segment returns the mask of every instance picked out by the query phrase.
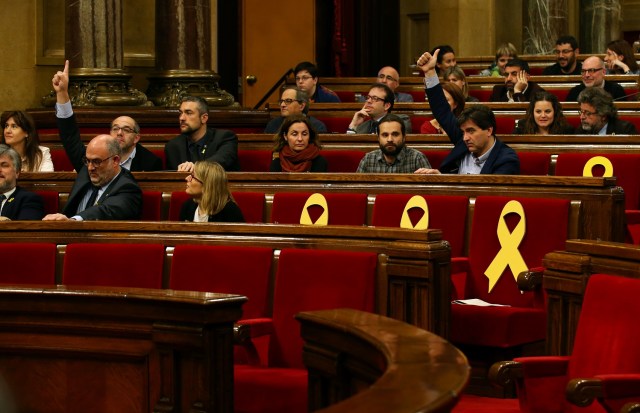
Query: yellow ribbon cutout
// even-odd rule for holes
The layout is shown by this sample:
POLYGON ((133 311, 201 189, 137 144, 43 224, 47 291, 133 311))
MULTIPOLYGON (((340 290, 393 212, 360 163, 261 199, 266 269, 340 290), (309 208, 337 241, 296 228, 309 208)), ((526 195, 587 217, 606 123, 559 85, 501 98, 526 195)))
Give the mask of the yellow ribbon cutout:
POLYGON ((492 292, 491 291, 505 270, 508 265, 516 281, 519 273, 527 270, 528 268, 518 248, 525 235, 526 229, 526 224, 524 210, 520 202, 513 200, 507 203, 502 210, 500 219, 497 229, 497 234, 501 248, 489 266, 484 273, 489 280, 489 287, 488 292, 492 292), (505 216, 510 213, 514 213, 520 216, 520 220, 512 232, 510 232, 505 220, 505 216))
POLYGON ((318 193, 313 193, 307 200, 304 206, 300 219, 300 224, 305 225, 319 225, 323 226, 328 225, 328 205, 326 199, 322 194, 318 193), (312 222, 308 210, 308 208, 315 205, 317 205, 323 208, 323 212, 316 222, 312 222))
POLYGON ((593 177, 593 168, 598 165, 603 166, 605 169, 603 177, 613 177, 613 166, 610 160, 603 156, 595 156, 588 160, 584 167, 583 172, 583 177, 593 177))
POLYGON ((415 195, 408 201, 405 207, 401 218, 400 227, 402 228, 409 229, 424 230, 428 229, 429 219, 429 212, 427 203, 423 196, 415 195), (424 213, 424 214, 419 221, 414 227, 408 213, 410 209, 415 207, 420 208, 424 213))

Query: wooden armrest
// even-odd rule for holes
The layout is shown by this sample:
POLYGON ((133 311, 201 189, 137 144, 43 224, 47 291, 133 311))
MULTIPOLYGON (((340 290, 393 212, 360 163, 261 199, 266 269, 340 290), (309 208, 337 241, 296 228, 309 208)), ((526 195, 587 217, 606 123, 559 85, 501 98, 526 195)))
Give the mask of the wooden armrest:
POLYGON ((242 345, 246 342, 251 339, 251 326, 248 324, 234 324, 233 331, 234 337, 234 345, 242 345))
POLYGON ((621 410, 620 413, 640 413, 640 402, 632 402, 624 405, 621 410))
POLYGON ((579 378, 577 379, 572 379, 568 384, 566 390, 566 397, 568 401, 577 406, 581 407, 585 407, 589 405, 597 398, 603 396, 601 381, 598 379, 583 379, 579 378))
POLYGON ((493 364, 489 370, 488 377, 491 382, 504 387, 523 377, 522 364, 515 361, 501 361, 493 364))
POLYGON ((540 289, 542 284, 543 274, 544 269, 539 267, 540 268, 533 268, 528 271, 525 271, 518 274, 517 281, 518 288, 522 291, 531 291, 535 290, 540 289))

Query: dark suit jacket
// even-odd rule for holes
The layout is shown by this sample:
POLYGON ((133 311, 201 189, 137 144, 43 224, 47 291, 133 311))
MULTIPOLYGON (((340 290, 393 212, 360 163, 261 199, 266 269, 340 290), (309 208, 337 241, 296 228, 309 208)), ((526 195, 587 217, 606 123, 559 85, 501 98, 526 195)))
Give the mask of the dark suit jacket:
MULTIPOLYGON (((204 137, 206 146, 204 157, 205 160, 219 163, 226 171, 240 171, 238 156, 238 140, 236 135, 232 131, 212 128, 208 128, 204 137)), ((166 166, 168 170, 176 170, 180 164, 188 161, 195 162, 198 160, 191 159, 191 155, 188 148, 189 138, 187 134, 181 134, 165 144, 166 166)))
MULTIPOLYGON (((84 165, 81 159, 85 156, 86 148, 82 142, 79 129, 74 115, 68 118, 57 118, 57 123, 61 139, 67 155, 76 171, 79 171, 84 165)), ((131 171, 157 171, 163 169, 162 160, 138 143, 136 146, 136 155, 133 159, 131 165, 131 171)))
MULTIPOLYGON (((245 222, 242 212, 237 204, 233 201, 229 201, 220 212, 214 215, 209 215, 208 222, 245 222)), ((180 221, 192 221, 198 205, 192 199, 188 199, 181 207, 180 216, 180 221)))
MULTIPOLYGON (((514 94, 514 102, 528 102, 535 93, 540 92, 545 90, 535 83, 530 81, 527 88, 524 93, 518 93, 514 94)), ((502 84, 503 85, 495 85, 493 88, 492 94, 489 100, 492 102, 508 102, 507 93, 507 89, 506 85, 502 84)))
POLYGON ((142 210, 142 192, 134 178, 128 170, 122 168, 118 176, 109 185, 97 201, 96 205, 89 207, 80 213, 76 214, 79 205, 86 193, 92 186, 89 176, 87 167, 83 165, 78 173, 70 194, 68 202, 64 209, 64 214, 68 217, 79 215, 85 220, 134 220, 140 218, 142 210))
POLYGON ((41 220, 45 215, 44 203, 41 197, 37 194, 23 189, 18 186, 9 199, 7 199, 0 215, 8 218, 12 220, 41 220))
MULTIPOLYGON (((624 100, 626 95, 623 87, 616 82, 604 80, 604 90, 608 92, 612 96, 614 100, 617 99, 624 100)), ((570 89, 570 90, 567 96, 566 101, 577 101, 579 94, 587 87, 582 83, 570 89)))
MULTIPOLYGON (((626 135, 637 134, 636 126, 632 123, 618 118, 616 118, 609 121, 607 125, 606 135, 611 135, 624 134, 626 135)), ((589 131, 590 132, 585 131, 579 126, 576 130, 576 134, 595 134, 589 131)))
MULTIPOLYGON (((452 112, 443 92, 441 85, 437 84, 436 86, 426 89, 432 112, 436 119, 447 134, 454 147, 443 161, 439 169, 443 173, 458 173, 460 163, 469 152, 463 140, 463 134, 457 122, 456 118, 452 112)), ((514 150, 496 138, 496 143, 487 160, 483 165, 480 174, 520 174, 520 162, 518 157, 514 150)))

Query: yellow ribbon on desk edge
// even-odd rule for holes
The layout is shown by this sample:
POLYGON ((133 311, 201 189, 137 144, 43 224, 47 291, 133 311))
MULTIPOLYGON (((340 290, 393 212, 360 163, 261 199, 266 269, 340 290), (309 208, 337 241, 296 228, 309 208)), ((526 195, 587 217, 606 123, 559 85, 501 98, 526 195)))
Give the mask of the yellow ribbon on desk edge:
POLYGON ((427 230, 429 222, 429 211, 428 206, 426 201, 423 197, 419 195, 415 195, 406 204, 401 218, 400 227, 406 229, 427 230), (415 207, 420 208, 424 213, 424 214, 415 226, 412 223, 408 213, 410 209, 415 207))
POLYGON ((599 165, 604 167, 605 169, 603 177, 613 177, 613 166, 611 161, 607 158, 603 156, 596 156, 589 159, 586 163, 583 169, 583 177, 593 177, 593 168, 599 165))
POLYGON ((317 225, 324 226, 328 225, 328 206, 326 198, 322 194, 318 193, 313 193, 307 200, 302 211, 300 219, 300 224, 305 225, 317 225), (315 205, 317 205, 323 208, 323 212, 319 218, 317 219, 315 223, 311 221, 311 218, 308 211, 308 208, 315 205))

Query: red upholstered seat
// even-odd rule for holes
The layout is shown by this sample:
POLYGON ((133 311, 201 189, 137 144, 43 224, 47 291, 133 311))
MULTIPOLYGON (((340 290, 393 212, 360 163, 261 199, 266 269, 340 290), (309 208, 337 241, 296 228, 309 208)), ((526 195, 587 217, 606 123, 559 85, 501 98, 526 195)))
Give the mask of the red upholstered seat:
POLYGON ((195 291, 241 294, 250 299, 243 307, 243 318, 252 318, 267 317, 270 313, 268 306, 268 295, 273 251, 269 248, 195 245, 179 245, 174 248, 169 284, 171 289, 195 291))
POLYGON ((354 173, 356 172, 360 162, 367 152, 356 150, 322 150, 321 155, 327 160, 328 168, 328 172, 337 173, 354 173))
POLYGON ((48 243, 0 243, 0 262, 2 262, 2 268, 0 271, 0 283, 11 284, 55 284, 56 260, 56 245, 48 243))
POLYGON ((41 190, 36 190, 35 193, 41 196, 44 202, 45 214, 51 214, 59 212, 59 195, 57 191, 41 190))
POLYGON ((175 191, 171 193, 169 208, 169 221, 179 221, 181 208, 185 201, 191 198, 185 191, 175 191))
MULTIPOLYGON (((469 202, 467 197, 459 196, 426 195, 422 197, 426 200, 429 212, 429 229, 438 229, 442 230, 444 240, 450 243, 452 257, 459 257, 464 255, 464 249, 467 214, 469 202)), ((377 194, 373 209, 372 226, 399 227, 406 204, 413 196, 409 194, 377 194)), ((423 216, 423 211, 419 208, 411 208, 408 213, 414 226, 423 216)))
POLYGON ((111 286, 149 288, 162 288, 162 277, 165 252, 163 244, 112 244, 102 243, 88 244, 78 243, 67 245, 65 254, 62 279, 63 284, 70 285, 111 286))
POLYGON ((243 214, 246 223, 265 223, 265 204, 266 202, 264 193, 248 192, 232 192, 233 197, 243 214))
MULTIPOLYGON (((555 356, 516 358, 522 369, 523 377, 516 381, 520 407, 521 412, 550 412, 554 413, 585 412, 619 412, 624 404, 630 401, 640 401, 640 353, 637 348, 640 337, 640 307, 637 303, 640 292, 640 280, 617 276, 595 274, 589 277, 571 356, 555 356), (565 396, 571 380, 596 378, 603 397, 589 406, 582 408, 571 405, 565 396)), ((458 413, 476 412, 470 408, 479 403, 480 397, 467 401, 464 396, 454 411, 458 413)), ((493 399, 483 398, 484 403, 488 408, 494 403, 493 399)))
POLYGON ((158 221, 161 219, 162 191, 148 191, 144 190, 142 196, 142 211, 141 220, 146 221, 158 221))
POLYGON ((376 278, 377 254, 371 253, 337 251, 285 249, 280 254, 274 290, 273 307, 273 331, 267 360, 260 365, 235 365, 235 412, 286 413, 307 412, 307 374, 302 362, 302 343, 299 326, 294 317, 298 312, 347 307, 367 311, 374 311, 374 283, 376 278))
MULTIPOLYGON (((313 109, 312 108, 310 115, 315 117, 319 120, 324 123, 327 129, 328 133, 346 133, 347 130, 352 119, 351 117, 334 117, 330 116, 320 117, 313 113, 313 109)), ((313 108, 313 104, 311 107, 313 108)))
POLYGON ((240 164, 240 170, 244 172, 269 172, 270 166, 273 156, 270 151, 262 150, 238 150, 238 156, 240 164))
MULTIPOLYGON (((326 198, 328 209, 328 225, 355 225, 360 226, 366 224, 367 204, 367 194, 351 193, 327 193, 322 195, 326 198)), ((271 222, 283 224, 299 224, 300 220, 305 204, 312 193, 301 192, 295 193, 278 192, 274 194, 271 218, 271 222)), ((312 222, 315 222, 322 212, 322 208, 318 206, 311 206, 308 210, 312 222)))
POLYGON ((64 149, 51 149, 50 151, 55 171, 73 171, 74 168, 71 162, 67 156, 64 149))
POLYGON ((433 150, 420 150, 427 158, 432 168, 437 169, 439 168, 443 161, 450 152, 451 151, 433 150))
POLYGON ((164 148, 150 148, 149 150, 155 155, 159 157, 162 161, 163 168, 167 167, 166 166, 166 157, 165 153, 164 148))
POLYGON ((509 134, 513 133, 515 127, 515 123, 516 119, 514 117, 500 116, 496 116, 496 127, 497 131, 494 133, 501 134, 509 134))
POLYGON ((537 152, 518 152, 518 156, 520 160, 520 175, 548 175, 551 161, 551 157, 549 153, 537 152))
POLYGON ((494 259, 505 245, 515 245, 522 258, 526 269, 541 266, 544 255, 551 251, 564 248, 568 226, 569 200, 553 199, 518 198, 524 212, 526 225, 524 236, 519 239, 516 227, 521 221, 516 213, 509 213, 502 217, 503 209, 511 199, 506 197, 479 196, 475 203, 469 250, 468 271, 465 282, 464 299, 478 298, 490 303, 508 305, 484 307, 470 305, 452 304, 451 341, 456 344, 507 348, 542 340, 546 337, 546 318, 544 298, 541 291, 520 293, 510 266, 498 271, 499 278, 489 293, 489 280, 485 273, 494 259), (509 232, 502 239, 503 246, 498 238, 497 229, 501 218, 506 224, 509 232))

